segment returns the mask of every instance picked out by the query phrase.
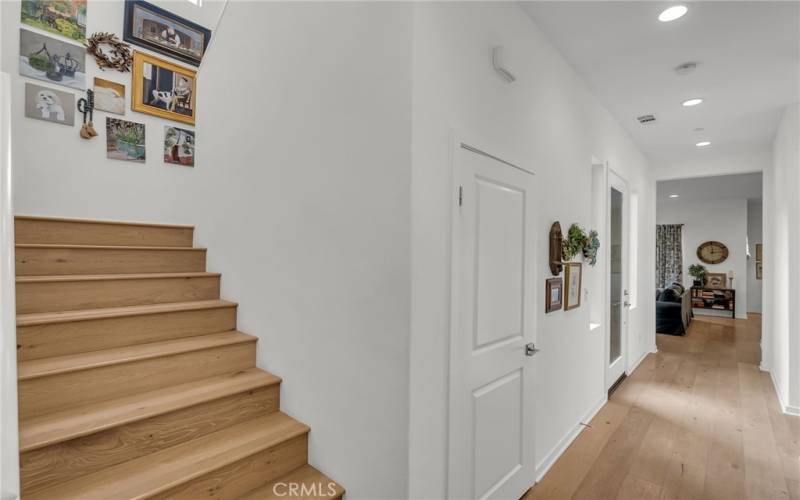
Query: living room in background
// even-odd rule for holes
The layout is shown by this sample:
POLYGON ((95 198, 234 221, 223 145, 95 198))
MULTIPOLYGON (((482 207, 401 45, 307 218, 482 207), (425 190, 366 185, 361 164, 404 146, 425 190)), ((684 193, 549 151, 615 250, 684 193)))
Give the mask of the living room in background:
POLYGON ((694 307, 691 312, 695 315, 709 315, 723 317, 735 316, 740 319, 746 319, 749 305, 748 260, 747 255, 748 233, 748 208, 756 201, 760 203, 762 196, 762 173, 752 173, 668 180, 657 182, 657 224, 682 224, 683 256, 681 285, 687 290, 698 286, 700 293, 704 308, 694 307), (706 271, 705 279, 696 285, 697 278, 690 275, 689 270, 695 265, 703 266, 706 271))

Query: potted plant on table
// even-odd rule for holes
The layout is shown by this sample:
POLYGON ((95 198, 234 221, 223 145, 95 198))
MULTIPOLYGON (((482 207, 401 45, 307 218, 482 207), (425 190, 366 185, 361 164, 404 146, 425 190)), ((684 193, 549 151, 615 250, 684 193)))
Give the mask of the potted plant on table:
POLYGON ((694 264, 689 267, 689 273, 694 279, 693 286, 698 287, 704 287, 706 279, 707 271, 705 267, 699 264, 694 264))

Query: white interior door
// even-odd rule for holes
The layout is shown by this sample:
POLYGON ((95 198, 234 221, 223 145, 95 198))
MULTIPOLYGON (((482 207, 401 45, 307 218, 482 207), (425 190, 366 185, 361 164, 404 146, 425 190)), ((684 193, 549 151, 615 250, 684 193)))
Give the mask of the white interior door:
POLYGON ((455 160, 455 189, 459 194, 453 218, 453 251, 450 416, 449 497, 477 499, 517 499, 535 482, 533 369, 535 308, 539 305, 534 285, 534 236, 537 232, 533 175, 493 157, 462 147, 457 148, 455 160))
POLYGON ((628 294, 628 255, 628 230, 627 223, 628 195, 626 182, 613 172, 609 172, 608 201, 608 217, 609 293, 609 316, 606 347, 606 389, 611 388, 625 373, 627 364, 628 294))

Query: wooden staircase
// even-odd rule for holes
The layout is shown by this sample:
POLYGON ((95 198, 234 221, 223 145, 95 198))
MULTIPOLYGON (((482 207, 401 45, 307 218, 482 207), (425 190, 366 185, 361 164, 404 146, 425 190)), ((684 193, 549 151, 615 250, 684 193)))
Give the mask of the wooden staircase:
POLYGON ((206 249, 193 247, 193 227, 62 219, 17 216, 16 221, 17 325, 20 433, 20 459, 23 500, 92 499, 268 499, 277 498, 340 499, 345 490, 306 463, 309 428, 279 410, 279 378, 255 367, 257 338, 235 330, 237 304, 219 299, 220 274, 205 272, 206 249))

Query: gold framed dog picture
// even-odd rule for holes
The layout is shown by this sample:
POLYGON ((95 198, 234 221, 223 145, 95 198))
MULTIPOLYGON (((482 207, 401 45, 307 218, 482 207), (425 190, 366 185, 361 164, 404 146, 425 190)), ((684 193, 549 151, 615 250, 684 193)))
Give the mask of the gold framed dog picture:
POLYGON ((173 64, 169 62, 150 55, 135 51, 133 59, 132 82, 132 110, 172 120, 195 125, 196 71, 173 64))

